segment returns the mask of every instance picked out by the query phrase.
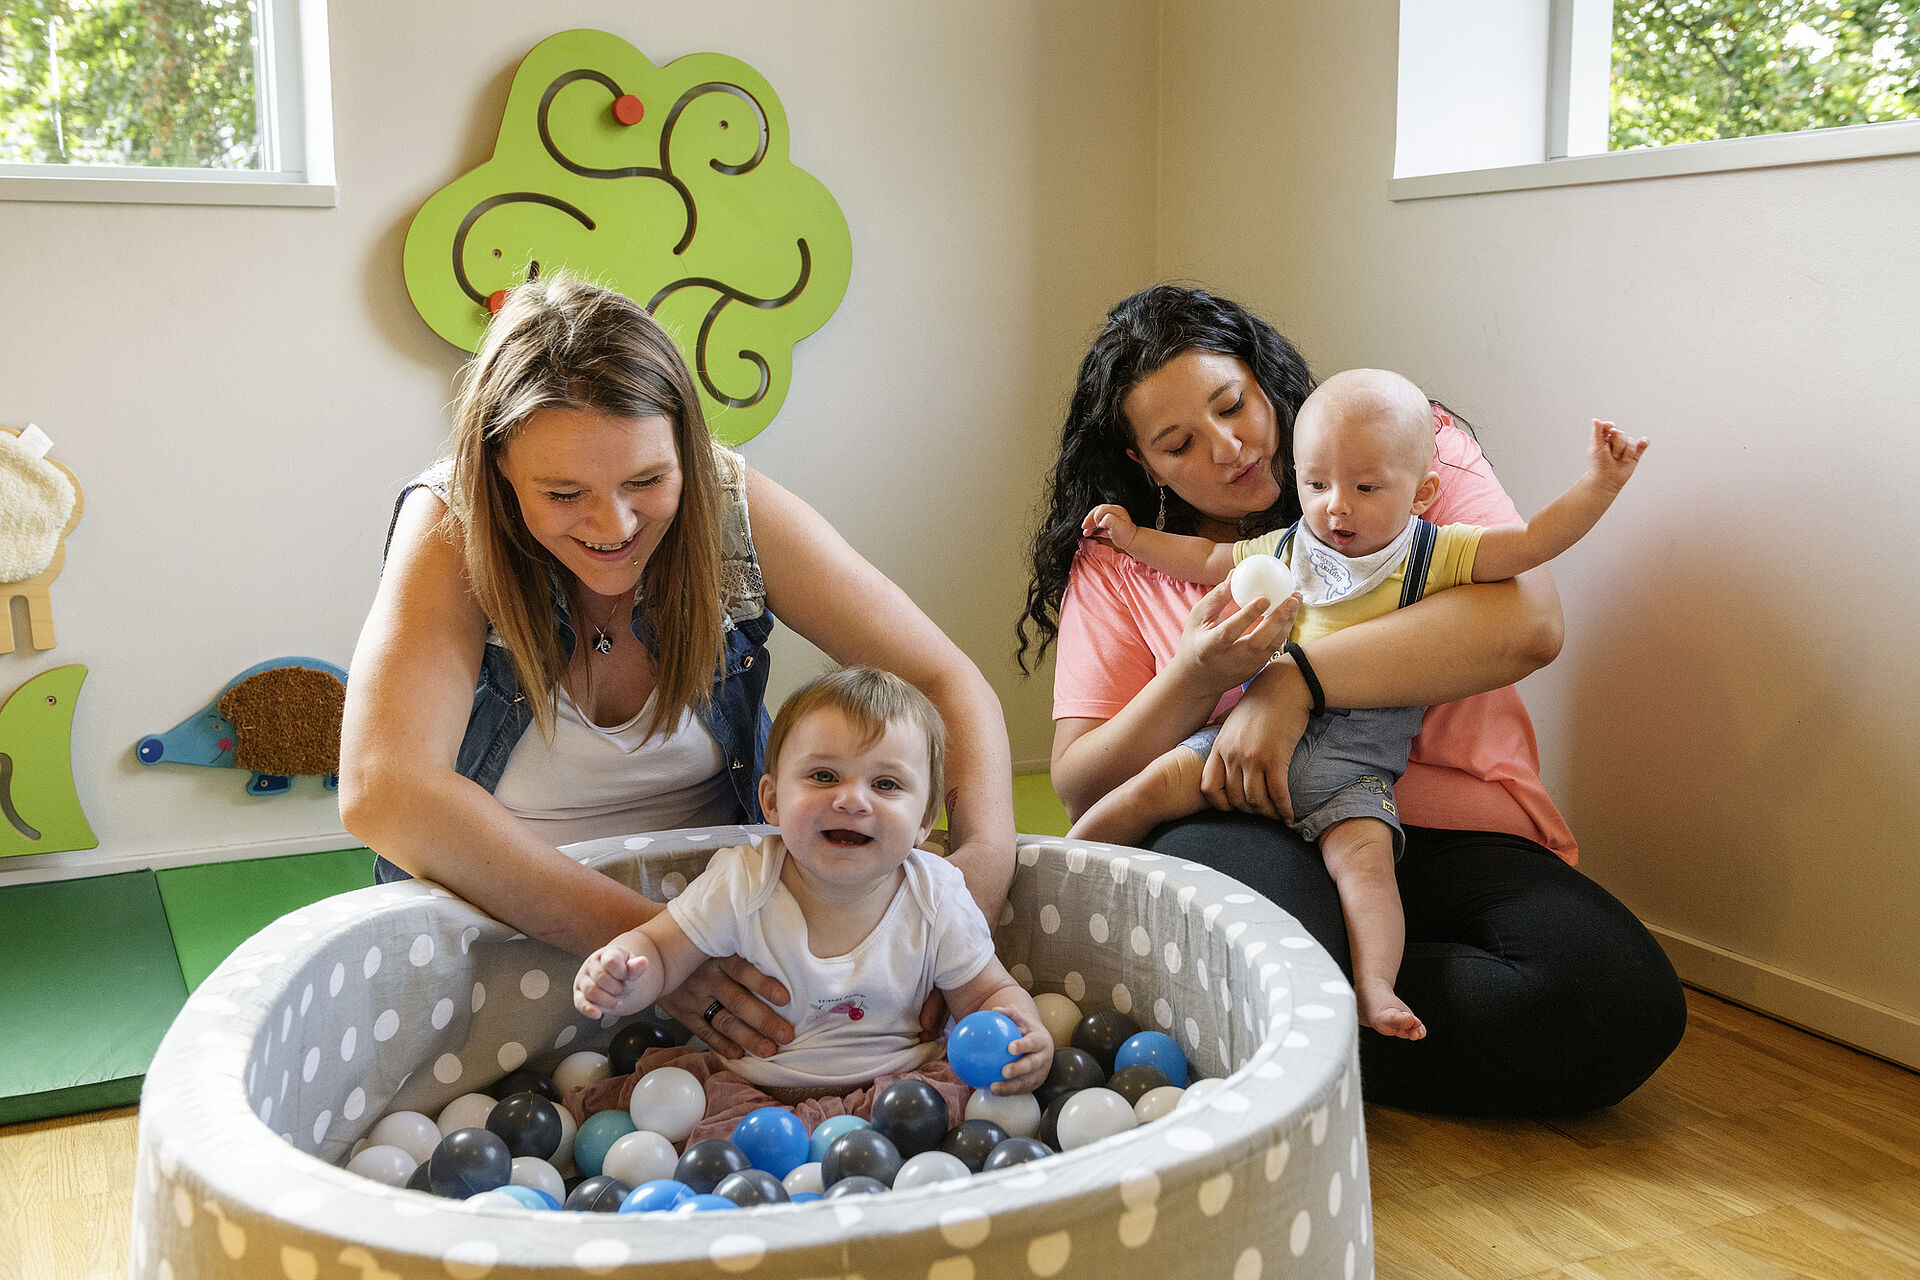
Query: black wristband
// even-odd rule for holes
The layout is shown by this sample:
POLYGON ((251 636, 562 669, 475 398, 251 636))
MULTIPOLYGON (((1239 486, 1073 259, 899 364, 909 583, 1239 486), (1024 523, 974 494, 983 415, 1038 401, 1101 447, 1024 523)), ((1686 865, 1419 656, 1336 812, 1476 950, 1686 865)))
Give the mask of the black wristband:
POLYGON ((1302 647, 1290 639, 1282 645, 1282 651, 1292 659, 1307 687, 1313 702, 1312 713, 1316 715, 1326 712, 1326 699, 1320 682, 1302 647))

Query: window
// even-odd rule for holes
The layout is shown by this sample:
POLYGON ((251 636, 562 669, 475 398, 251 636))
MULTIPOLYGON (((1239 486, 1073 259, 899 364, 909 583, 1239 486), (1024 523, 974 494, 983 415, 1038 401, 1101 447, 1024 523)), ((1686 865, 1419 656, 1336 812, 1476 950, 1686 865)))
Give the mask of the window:
POLYGON ((328 205, 334 204, 324 0, 9 0, 0 10, 0 199, 328 205))
POLYGON ((1920 152, 1920 0, 1403 0, 1400 9, 1399 115, 1393 196, 1400 199, 1920 152))
POLYGON ((1653 3, 1614 3, 1608 150, 1622 150, 1920 118, 1920 0, 1657 0, 1653 3))

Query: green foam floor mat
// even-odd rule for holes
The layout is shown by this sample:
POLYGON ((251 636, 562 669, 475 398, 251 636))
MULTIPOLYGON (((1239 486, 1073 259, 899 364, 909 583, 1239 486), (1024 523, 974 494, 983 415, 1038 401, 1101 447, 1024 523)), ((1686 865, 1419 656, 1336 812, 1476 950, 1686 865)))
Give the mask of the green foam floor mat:
POLYGON ((1072 822, 1056 795, 1046 772, 1015 775, 1013 782, 1013 797, 1016 829, 1023 833, 1041 835, 1065 836, 1072 822))
POLYGON ((100 877, 7 887, 0 891, 0 1071, 0 1125, 133 1103, 159 1042, 187 996, 154 871, 140 871, 100 877))
POLYGON ((159 888, 178 954, 178 966, 189 991, 194 990, 239 944, 281 916, 329 896, 373 885, 372 852, 360 849, 181 867, 158 872, 159 888))

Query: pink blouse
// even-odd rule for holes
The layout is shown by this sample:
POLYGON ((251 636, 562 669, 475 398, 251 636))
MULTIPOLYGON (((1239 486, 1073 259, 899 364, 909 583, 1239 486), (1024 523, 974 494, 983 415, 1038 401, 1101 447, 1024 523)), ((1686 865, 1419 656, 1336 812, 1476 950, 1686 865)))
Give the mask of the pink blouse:
MULTIPOLYGON (((1573 865, 1579 856, 1573 835, 1540 781, 1538 754, 1532 725, 1516 689, 1510 686, 1427 709, 1406 773, 1394 790, 1400 816, 1408 824, 1442 829, 1500 831, 1533 839, 1573 865)), ((1076 553, 1061 606, 1054 689, 1054 718, 1110 719, 1174 656, 1187 616, 1209 588, 1169 577, 1102 544, 1085 539, 1076 553)), ((1472 438, 1446 418, 1436 423, 1439 496, 1425 517, 1437 523, 1468 523, 1486 526, 1516 523, 1520 516, 1472 438)), ((1236 687, 1221 698, 1212 718, 1222 718, 1240 697, 1236 687)))

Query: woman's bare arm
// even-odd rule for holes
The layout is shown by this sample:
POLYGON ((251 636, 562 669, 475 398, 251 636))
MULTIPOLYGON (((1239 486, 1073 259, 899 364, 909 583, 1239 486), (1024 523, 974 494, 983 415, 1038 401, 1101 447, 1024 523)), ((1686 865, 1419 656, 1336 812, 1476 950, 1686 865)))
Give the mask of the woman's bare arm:
POLYGON ((924 692, 940 711, 947 729, 947 814, 954 861, 989 921, 997 918, 1013 874, 1015 833, 1011 795, 1011 763, 1005 722, 997 696, 976 667, 904 592, 853 550, 828 522, 802 500, 749 467, 746 486, 752 531, 770 606, 777 618, 839 663, 869 665, 894 672, 924 692))
POLYGON ((1236 608, 1224 583, 1205 594, 1190 613, 1175 657, 1109 720, 1067 719, 1057 720, 1051 764, 1053 786, 1075 820, 1092 804, 1204 724, 1221 696, 1261 670, 1287 635, 1297 604, 1290 600, 1262 617, 1252 607, 1236 608))
MULTIPOLYGON (((1565 635, 1558 595, 1549 571, 1542 567, 1511 581, 1455 587, 1370 621, 1312 641, 1305 651, 1329 705, 1358 708, 1439 704, 1510 685, 1556 658, 1565 635)), ((1291 659, 1281 659, 1263 672, 1228 716, 1203 775, 1203 791, 1215 806, 1286 818, 1293 814, 1285 785, 1288 765, 1313 703, 1305 682, 1291 659)))

